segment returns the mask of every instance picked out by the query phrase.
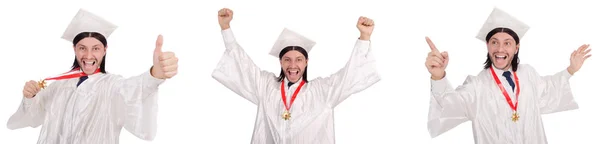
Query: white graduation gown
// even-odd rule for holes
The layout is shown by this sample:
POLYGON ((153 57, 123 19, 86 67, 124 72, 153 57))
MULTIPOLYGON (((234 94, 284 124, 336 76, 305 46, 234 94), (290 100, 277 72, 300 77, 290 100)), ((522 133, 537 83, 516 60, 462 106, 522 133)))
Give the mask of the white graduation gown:
MULTIPOLYGON (((286 121, 281 117, 285 110, 280 90, 281 82, 277 81, 274 73, 262 70, 254 64, 252 60, 238 44, 235 39, 231 29, 222 30, 226 50, 213 73, 212 77, 229 89, 258 106, 257 116, 251 143, 256 144, 334 144, 334 107, 351 95, 359 92, 369 87, 379 81, 380 77, 376 70, 374 57, 369 54, 370 41, 357 40, 351 57, 343 69, 326 78, 319 77, 306 83, 301 89, 290 109, 291 119, 286 121)), ((288 103, 299 83, 294 84, 288 90, 286 82, 286 88, 288 103)))
MULTIPOLYGON (((474 142, 480 144, 543 144, 547 143, 541 115, 563 111, 577 109, 578 106, 573 97, 570 87, 569 80, 571 76, 566 69, 553 75, 545 76, 541 76, 529 65, 520 63, 516 74, 519 79, 521 89, 518 101, 517 112, 520 117, 516 123, 511 120, 513 112, 505 98, 488 69, 484 69, 476 76, 469 75, 463 84, 454 89, 446 78, 439 80, 431 80, 431 97, 429 114, 428 119, 428 127, 431 137, 435 137, 449 130, 466 121, 472 121, 472 126, 474 138, 474 142)), ((516 83, 514 92, 502 74, 504 71, 494 68, 496 74, 509 94, 514 105, 515 101, 516 83)), ((515 82, 515 77, 510 76, 515 82)))
POLYGON ((22 103, 18 110, 11 116, 7 124, 9 129, 17 129, 27 127, 37 127, 43 124, 38 140, 38 144, 118 144, 120 132, 123 126, 124 128, 139 138, 146 140, 152 140, 156 133, 157 97, 158 86, 165 80, 158 79, 151 76, 149 72, 142 73, 144 74, 129 78, 124 78, 118 75, 101 73, 88 76, 86 80, 77 87, 78 78, 59 80, 52 83, 45 89, 41 90, 34 98, 23 98, 22 103))

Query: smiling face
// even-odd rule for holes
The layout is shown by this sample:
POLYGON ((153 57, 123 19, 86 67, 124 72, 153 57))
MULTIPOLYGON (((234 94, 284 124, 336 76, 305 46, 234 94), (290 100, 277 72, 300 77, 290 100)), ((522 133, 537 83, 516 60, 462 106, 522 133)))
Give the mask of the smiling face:
POLYGON ((92 74, 99 68, 106 53, 106 48, 102 42, 97 39, 93 37, 85 37, 75 44, 74 49, 76 57, 76 59, 83 72, 89 75, 92 74))
POLYGON ((283 55, 280 60, 281 67, 283 72, 284 72, 285 76, 288 80, 289 81, 294 83, 299 81, 300 79, 303 75, 307 66, 307 62, 308 62, 307 58, 300 52, 297 50, 290 50, 283 55))
POLYGON ((519 46, 516 41, 512 36, 505 32, 499 32, 495 34, 488 40, 487 46, 488 50, 488 54, 493 64, 496 68, 504 70, 508 70, 510 67, 515 54, 518 52, 519 46))

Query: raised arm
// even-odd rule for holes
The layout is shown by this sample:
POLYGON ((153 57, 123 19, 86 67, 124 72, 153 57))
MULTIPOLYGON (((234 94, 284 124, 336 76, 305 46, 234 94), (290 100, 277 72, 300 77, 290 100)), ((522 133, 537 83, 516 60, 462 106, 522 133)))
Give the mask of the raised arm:
POLYGON ((226 49, 217 66, 212 73, 212 77, 226 87, 234 92, 255 104, 258 104, 260 98, 257 92, 261 84, 264 84, 275 80, 275 75, 270 72, 263 71, 258 67, 254 63, 251 59, 237 42, 234 36, 229 24, 232 19, 233 13, 230 9, 224 8, 219 11, 219 22, 221 26, 223 39, 225 44, 226 49))
POLYGON ((159 35, 157 39, 153 59, 153 65, 150 70, 140 75, 125 79, 124 78, 118 77, 110 89, 110 93, 115 96, 114 103, 115 105, 111 111, 117 115, 117 123, 123 125, 125 129, 137 137, 144 140, 153 140, 156 134, 156 130, 157 108, 158 88, 166 79, 170 79, 177 74, 178 64, 178 59, 173 52, 162 52, 163 37, 159 35))
POLYGON ((375 63, 375 58, 371 55, 370 46, 370 37, 374 27, 374 21, 365 17, 360 17, 357 23, 357 26, 361 33, 360 37, 356 42, 349 60, 344 67, 337 72, 326 78, 317 78, 311 82, 318 84, 320 88, 327 92, 326 96, 327 103, 334 107, 346 99, 351 95, 359 92, 369 87, 378 82, 381 78, 377 71, 375 63))
POLYGON ((580 47, 571 54, 570 62, 570 66, 566 69, 553 75, 544 76, 540 76, 533 68, 528 66, 527 68, 531 70, 531 76, 537 84, 539 102, 538 103, 542 114, 546 114, 569 110, 577 109, 578 105, 574 99, 570 86, 569 80, 572 75, 580 69, 586 59, 592 55, 588 55, 591 49, 588 49, 589 45, 583 45, 580 47))
POLYGON ((432 138, 437 136, 449 130, 466 121, 471 120, 475 117, 476 109, 476 87, 478 84, 478 80, 473 76, 469 76, 462 85, 454 89, 447 79, 445 77, 445 69, 449 61, 449 57, 447 52, 440 53, 430 39, 426 38, 427 42, 431 48, 431 52, 429 53, 425 63, 428 70, 431 74, 431 90, 430 105, 428 119, 428 130, 432 138))
POLYGON ((41 90, 40 86, 34 81, 30 81, 25 84, 23 91, 23 98, 21 104, 17 110, 9 119, 7 123, 7 127, 12 130, 27 127, 37 127, 44 122, 46 112, 45 107, 50 100, 53 95, 57 85, 56 83, 51 84, 45 89, 41 90))

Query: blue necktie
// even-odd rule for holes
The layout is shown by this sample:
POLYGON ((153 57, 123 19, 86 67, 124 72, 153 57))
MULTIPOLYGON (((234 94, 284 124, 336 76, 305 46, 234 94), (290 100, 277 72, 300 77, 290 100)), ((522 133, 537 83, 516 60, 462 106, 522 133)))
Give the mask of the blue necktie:
POLYGON ((515 85, 511 77, 511 72, 509 71, 505 71, 503 74, 503 75, 507 80, 509 84, 512 88, 513 92, 514 91, 515 85))
POLYGON ((89 77, 87 76, 82 76, 81 78, 80 76, 79 82, 77 83, 77 87, 78 86, 89 77))

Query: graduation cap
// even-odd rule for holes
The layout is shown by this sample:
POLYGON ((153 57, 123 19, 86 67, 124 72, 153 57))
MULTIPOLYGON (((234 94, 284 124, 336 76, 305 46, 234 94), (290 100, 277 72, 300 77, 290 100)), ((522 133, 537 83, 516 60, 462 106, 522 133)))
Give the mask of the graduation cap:
POLYGON ((279 58, 279 54, 285 47, 292 46, 298 46, 303 48, 309 53, 316 44, 317 43, 295 32, 288 29, 289 28, 284 28, 284 29, 278 38, 271 50, 269 54, 277 58, 279 58))
POLYGON ((82 32, 97 32, 101 34, 107 38, 117 29, 116 25, 97 15, 88 11, 83 9, 79 9, 78 13, 74 17, 61 38, 71 42, 73 41, 75 36, 82 32))
POLYGON ((481 40, 485 42, 486 37, 488 33, 492 30, 496 28, 502 27, 511 29, 512 30, 518 35, 519 39, 522 39, 525 34, 529 29, 529 26, 523 22, 519 20, 502 10, 495 7, 482 27, 476 37, 476 38, 481 40))

